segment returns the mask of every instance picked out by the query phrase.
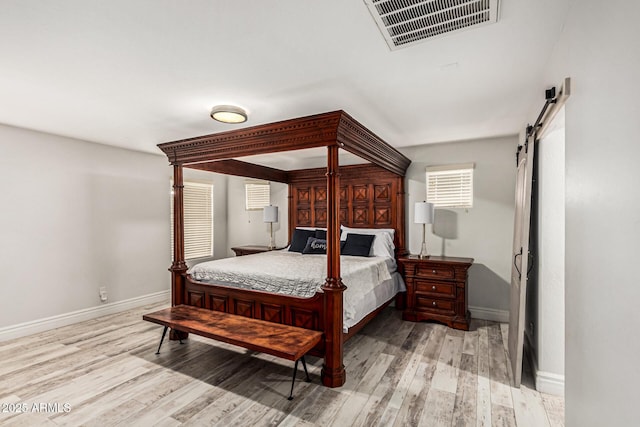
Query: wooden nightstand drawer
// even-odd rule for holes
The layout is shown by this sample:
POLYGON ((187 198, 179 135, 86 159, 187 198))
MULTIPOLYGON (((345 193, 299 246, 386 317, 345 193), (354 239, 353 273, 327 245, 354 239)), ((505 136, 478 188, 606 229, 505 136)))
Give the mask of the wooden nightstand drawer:
POLYGON ((447 314, 455 314, 455 301, 451 300, 446 300, 436 299, 420 294, 416 293, 416 309, 421 310, 436 311, 440 313, 447 314))
POLYGON ((440 265, 417 264, 415 274, 416 278, 420 277, 442 279, 453 279, 455 276, 455 272, 454 268, 440 265))
POLYGON ((434 296, 443 297, 448 297, 455 298, 455 283, 448 282, 428 281, 419 279, 415 279, 415 291, 417 292, 430 294, 434 296))

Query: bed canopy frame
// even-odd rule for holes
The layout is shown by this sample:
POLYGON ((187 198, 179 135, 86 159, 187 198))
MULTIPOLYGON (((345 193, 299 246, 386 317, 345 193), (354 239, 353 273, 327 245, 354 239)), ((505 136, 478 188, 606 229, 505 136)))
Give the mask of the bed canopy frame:
MULTIPOLYGON (((320 317, 319 325, 324 334, 322 353, 324 360, 321 377, 324 385, 334 388, 343 385, 346 379, 343 363, 343 293, 346 288, 340 276, 340 222, 346 225, 395 228, 397 253, 405 253, 404 176, 410 163, 408 159, 342 110, 161 144, 157 145, 167 156, 173 168, 174 244, 173 262, 169 270, 172 278, 172 306, 187 303, 190 297, 184 287, 190 284, 184 254, 183 167, 285 183, 289 184, 289 236, 297 225, 327 226, 327 275, 322 294, 317 294, 320 317), (240 161, 235 158, 253 155, 305 149, 317 147, 327 147, 327 168, 286 171, 240 161), (374 164, 339 167, 339 148, 348 151, 374 164), (358 200, 359 187, 356 181, 374 183, 375 200, 358 200), (390 179, 391 185, 376 184, 380 178, 390 179), (341 187, 341 173, 346 183, 354 182, 349 188, 341 187), (356 213, 349 214, 347 207, 356 213)), ((180 332, 172 331, 173 339, 180 337, 180 332)), ((266 302, 273 303, 276 297, 270 295, 266 302)))

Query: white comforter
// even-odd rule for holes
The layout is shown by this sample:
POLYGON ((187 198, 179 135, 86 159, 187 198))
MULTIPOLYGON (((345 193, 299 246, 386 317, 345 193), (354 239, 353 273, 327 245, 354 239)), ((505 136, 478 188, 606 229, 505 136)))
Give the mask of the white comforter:
MULTIPOLYGON (((190 268, 188 272, 195 280, 242 288, 282 294, 305 298, 311 297, 317 292, 321 292, 321 286, 325 283, 327 262, 326 255, 312 255, 280 250, 245 256, 222 259, 198 264, 190 268)), ((341 256, 341 275, 343 283, 347 286, 343 299, 345 324, 351 324, 357 317, 364 300, 369 296, 378 293, 376 289, 379 285, 398 282, 397 278, 391 278, 396 269, 395 259, 380 257, 365 257, 341 256)), ((395 292, 404 288, 404 282, 402 285, 394 284, 395 292)))

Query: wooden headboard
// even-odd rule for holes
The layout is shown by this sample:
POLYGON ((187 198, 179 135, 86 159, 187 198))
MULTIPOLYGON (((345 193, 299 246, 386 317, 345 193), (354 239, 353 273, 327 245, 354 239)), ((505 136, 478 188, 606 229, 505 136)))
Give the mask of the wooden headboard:
MULTIPOLYGON (((397 255, 406 253, 405 238, 405 211, 404 178, 375 165, 366 165, 340 166, 340 223, 345 226, 357 228, 395 228, 395 243, 397 255)), ((289 181, 289 236, 293 235, 294 227, 327 227, 327 187, 326 168, 288 171, 289 181)))

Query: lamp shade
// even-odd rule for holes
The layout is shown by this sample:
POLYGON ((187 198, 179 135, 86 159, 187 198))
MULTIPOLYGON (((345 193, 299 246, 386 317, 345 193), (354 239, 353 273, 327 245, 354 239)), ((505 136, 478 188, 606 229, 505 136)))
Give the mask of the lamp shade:
POLYGON ((427 202, 416 202, 415 205, 414 218, 414 222, 420 224, 429 224, 433 223, 433 214, 434 204, 427 202))
POLYGON ((278 207, 276 206, 268 205, 270 206, 265 206, 263 212, 263 222, 268 223, 274 223, 278 222, 278 207))

